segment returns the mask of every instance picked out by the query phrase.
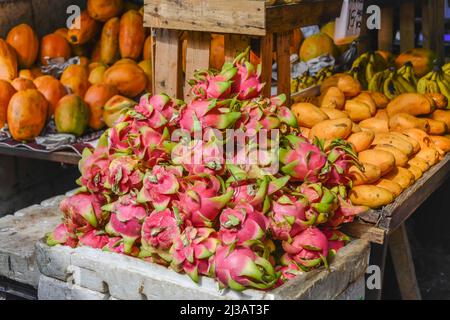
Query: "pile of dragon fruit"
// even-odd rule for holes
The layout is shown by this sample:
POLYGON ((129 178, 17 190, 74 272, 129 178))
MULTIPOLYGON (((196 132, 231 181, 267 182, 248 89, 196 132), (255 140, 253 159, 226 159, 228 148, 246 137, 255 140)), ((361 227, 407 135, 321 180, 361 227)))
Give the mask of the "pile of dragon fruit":
MULTIPOLYGON (((260 68, 249 63, 247 50, 232 62, 226 63, 221 71, 199 71, 191 82, 193 100, 187 104, 163 94, 151 96, 145 95, 133 109, 125 111, 115 126, 104 133, 94 151, 86 149, 79 165, 81 176, 77 182, 80 186, 77 193, 63 200, 60 206, 64 220, 47 238, 48 245, 86 246, 131 256, 166 266, 180 273, 187 273, 196 283, 201 275, 215 278, 221 287, 240 291, 250 288, 266 290, 276 287, 300 274, 322 266, 327 267, 335 253, 351 239, 338 229, 367 208, 353 206, 346 197, 350 182, 348 170, 355 162, 355 154, 344 141, 338 140, 331 142, 309 141, 298 132, 296 118, 284 103, 284 96, 265 98, 261 96, 260 68), (220 151, 229 140, 225 133, 230 129, 256 133, 262 130, 278 130, 280 134, 276 142, 279 147, 276 161, 280 163, 276 170, 269 170, 264 164, 242 163, 237 160, 244 153, 253 153, 256 148, 238 148, 234 157, 220 151), (200 157, 201 161, 192 161, 192 157, 200 157)), ((274 139, 253 144, 253 146, 274 145, 274 139)), ((266 157, 273 160, 273 153, 267 152, 266 157)))

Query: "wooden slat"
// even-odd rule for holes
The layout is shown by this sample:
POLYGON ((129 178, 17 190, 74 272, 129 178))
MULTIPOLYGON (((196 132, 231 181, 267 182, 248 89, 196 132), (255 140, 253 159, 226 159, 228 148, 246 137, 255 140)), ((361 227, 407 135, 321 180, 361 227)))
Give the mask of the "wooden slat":
POLYGON ((224 41, 225 47, 225 61, 233 61, 236 56, 240 53, 244 51, 249 47, 250 43, 250 39, 249 37, 245 35, 227 34, 224 41))
POLYGON ((165 93, 173 97, 183 98, 182 97, 181 70, 181 46, 179 40, 180 32, 176 30, 160 29, 156 29, 155 46, 155 56, 154 71, 155 77, 153 83, 154 89, 154 93, 165 93))
POLYGON ((445 54, 444 44, 445 22, 444 14, 445 8, 445 0, 434 0, 429 2, 429 8, 430 16, 429 27, 431 31, 430 44, 430 49, 437 53, 437 55, 443 58, 445 54))
POLYGON ((370 224, 365 224, 357 222, 353 222, 351 223, 347 223, 342 226, 342 231, 350 236, 354 238, 363 239, 367 240, 373 243, 382 244, 384 243, 386 231, 380 228, 377 228, 370 224))
POLYGON ((393 7, 382 7, 381 10, 381 14, 382 28, 378 32, 378 49, 391 52, 392 50, 394 33, 393 29, 394 25, 394 12, 393 7))
POLYGON ((403 224, 389 237, 389 247, 398 283, 403 300, 420 300, 421 296, 415 272, 410 245, 408 239, 405 225, 403 224))
POLYGON ((432 31, 430 27, 430 15, 429 4, 429 0, 421 0, 422 23, 423 44, 423 47, 428 48, 430 48, 431 41, 432 35, 431 36, 432 31))
POLYGON ((406 51, 415 47, 415 3, 412 1, 408 1, 400 4, 400 49, 402 52, 406 51))
POLYGON ((288 106, 290 103, 290 98, 291 74, 290 51, 290 32, 284 32, 276 34, 277 67, 277 84, 278 94, 284 93, 287 98, 286 102, 288 106))
POLYGON ((263 93, 266 97, 271 96, 271 85, 272 75, 273 41, 273 34, 268 34, 261 39, 260 51, 261 67, 262 68, 261 81, 265 83, 265 85, 263 93))
MULTIPOLYGON (((369 262, 369 266, 378 266, 380 269, 380 273, 381 283, 383 282, 386 260, 388 246, 386 243, 382 245, 372 243, 371 248, 369 262)), ((373 289, 369 290, 366 286, 365 300, 381 300, 382 289, 373 289)))
POLYGON ((81 158, 81 156, 74 152, 64 151, 50 152, 52 153, 34 151, 32 150, 21 148, 15 148, 0 146, 0 155, 12 156, 42 160, 61 163, 68 164, 77 165, 81 158))
POLYGON ((275 6, 268 8, 266 12, 266 28, 267 32, 279 33, 280 32, 287 32, 296 28, 325 23, 333 20, 340 15, 342 0, 303 0, 295 4, 275 6))
POLYGON ((186 60, 186 81, 184 93, 184 97, 186 101, 191 100, 190 93, 190 87, 186 82, 193 78, 196 70, 205 69, 209 68, 210 50, 211 38, 211 34, 206 32, 199 32, 193 31, 188 33, 187 45, 186 60))
POLYGON ((262 36, 265 35, 265 5, 264 1, 248 0, 173 0, 145 0, 145 12, 144 16, 145 26, 149 27, 160 28, 195 31, 205 31, 221 33, 230 33, 262 36))

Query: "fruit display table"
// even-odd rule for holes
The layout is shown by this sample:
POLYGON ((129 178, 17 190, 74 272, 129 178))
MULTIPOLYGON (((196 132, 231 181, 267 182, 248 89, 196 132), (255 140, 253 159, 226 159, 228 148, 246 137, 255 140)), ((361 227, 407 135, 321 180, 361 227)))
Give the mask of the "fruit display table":
POLYGON ((118 254, 105 252, 86 247, 74 249, 62 246, 49 247, 41 241, 42 235, 50 231, 58 224, 60 217, 58 206, 64 196, 58 196, 20 211, 13 215, 0 219, 0 296, 7 294, 29 299, 148 299, 152 300, 159 299, 297 299, 363 299, 365 284, 364 276, 369 256, 369 246, 366 240, 355 240, 339 252, 331 266, 329 271, 323 268, 300 276, 279 288, 268 292, 249 290, 240 293, 218 290, 216 281, 204 277, 198 286, 186 275, 181 275, 161 266, 118 254), (41 223, 35 223, 38 218, 41 223), (22 246, 16 246, 19 241, 22 246))

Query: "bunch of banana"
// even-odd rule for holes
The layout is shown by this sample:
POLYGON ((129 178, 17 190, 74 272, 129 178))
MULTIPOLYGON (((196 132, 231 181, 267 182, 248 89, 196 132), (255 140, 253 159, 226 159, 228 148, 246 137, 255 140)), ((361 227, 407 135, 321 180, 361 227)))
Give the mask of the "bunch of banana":
POLYGON ((443 72, 447 74, 450 74, 450 63, 445 64, 442 68, 443 72))
POLYGON ((314 77, 308 74, 308 72, 307 72, 302 75, 302 76, 298 78, 298 91, 305 89, 306 89, 317 84, 317 79, 314 77))
POLYGON ((317 84, 321 84, 325 79, 332 76, 333 74, 333 67, 331 66, 323 68, 315 75, 315 76, 317 83, 317 84))
POLYGON ((416 92, 417 81, 414 75, 412 65, 409 63, 407 63, 398 70, 392 67, 380 72, 377 72, 372 78, 369 83, 368 88, 369 91, 381 92, 385 94, 389 99, 392 99, 399 95, 403 93, 409 93, 416 92))
POLYGON ((386 62, 382 56, 377 53, 373 52, 366 52, 357 58, 353 63, 351 69, 347 72, 359 81, 364 89, 368 88, 370 82, 376 73, 381 71, 386 68, 386 62))
POLYGON ((298 88, 298 84, 299 82, 297 78, 293 78, 292 80, 291 78, 291 94, 293 94, 297 92, 298 90, 299 92, 298 88))
MULTIPOLYGON (((450 101, 450 74, 444 71, 447 69, 450 71, 450 67, 446 67, 446 64, 441 68, 437 66, 431 71, 419 80, 417 84, 417 92, 424 94, 427 93, 439 93, 443 95, 450 101)), ((450 108, 449 104, 446 108, 450 108)))

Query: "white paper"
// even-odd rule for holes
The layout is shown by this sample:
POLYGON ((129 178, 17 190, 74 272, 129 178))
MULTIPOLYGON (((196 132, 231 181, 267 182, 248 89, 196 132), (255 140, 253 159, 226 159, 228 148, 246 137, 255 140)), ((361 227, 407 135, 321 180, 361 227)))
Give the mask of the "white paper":
POLYGON ((350 43, 360 35, 363 14, 364 6, 364 0, 344 0, 343 3, 340 17, 336 19, 334 39, 335 43, 340 45, 350 43))

